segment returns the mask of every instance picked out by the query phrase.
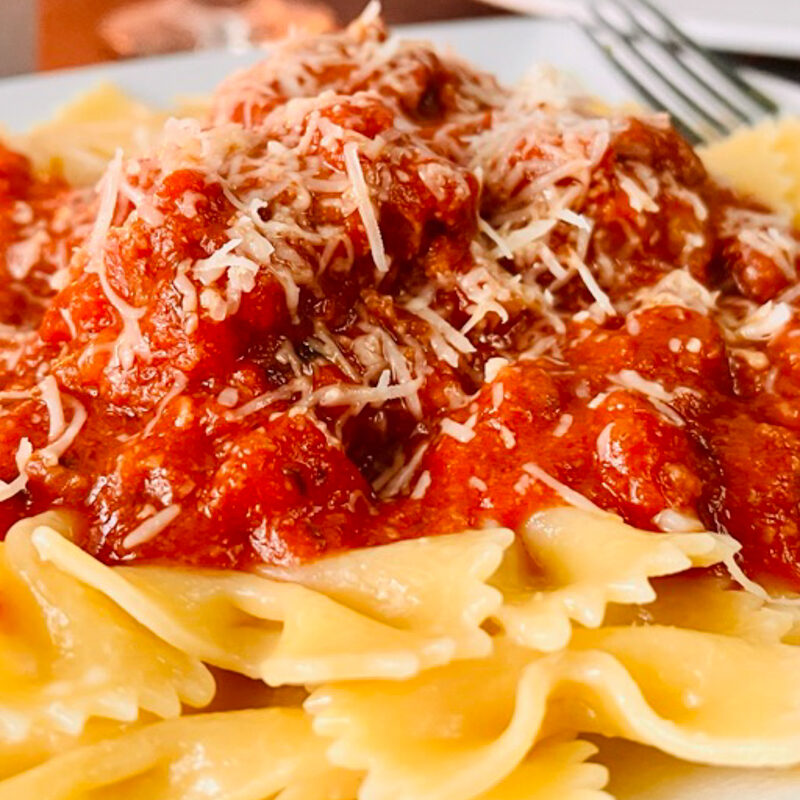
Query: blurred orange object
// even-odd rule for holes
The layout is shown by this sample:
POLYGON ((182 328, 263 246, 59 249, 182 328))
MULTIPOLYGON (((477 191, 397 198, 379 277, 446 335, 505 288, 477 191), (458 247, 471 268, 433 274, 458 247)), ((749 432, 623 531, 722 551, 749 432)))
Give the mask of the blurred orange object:
MULTIPOLYGON (((112 59, 134 52, 112 32, 102 37, 99 28, 103 19, 108 27, 114 18, 142 0, 36 0, 38 15, 38 69, 49 69, 74 66, 112 59), (116 43, 113 48, 108 42, 113 38, 116 43)), ((253 14, 246 22, 245 30, 252 30, 252 36, 259 40, 276 35, 273 31, 284 32, 292 22, 316 31, 353 18, 365 7, 367 0, 303 0, 267 0, 261 3, 249 0, 194 0, 193 7, 204 5, 212 10, 253 14)), ((393 24, 496 14, 496 9, 475 0, 383 0, 386 21, 393 24)), ((153 46, 163 41, 158 27, 165 23, 145 21, 146 32, 137 34, 139 52, 163 52, 164 42, 160 48, 153 46)), ((186 21, 178 19, 178 26, 172 26, 173 48, 194 47, 195 37, 185 32, 186 21)), ((226 42, 241 34, 243 28, 241 23, 228 30, 226 42)), ((0 4, 20 2, 29 3, 35 0, 0 0, 0 4)))
POLYGON ((336 19, 332 11, 324 4, 315 2, 291 2, 287 0, 248 0, 242 3, 223 0, 139 0, 116 9, 101 19, 98 28, 99 34, 115 55, 125 57, 152 55, 186 50, 229 46, 234 47, 283 36, 292 28, 304 29, 312 33, 320 33, 335 27, 336 19))

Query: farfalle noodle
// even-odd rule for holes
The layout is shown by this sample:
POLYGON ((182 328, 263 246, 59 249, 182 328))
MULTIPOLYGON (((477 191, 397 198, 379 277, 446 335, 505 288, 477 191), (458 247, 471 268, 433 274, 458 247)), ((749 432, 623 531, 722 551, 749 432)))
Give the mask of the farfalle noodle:
MULTIPOLYGON (((15 525, 0 548, 0 604, 3 624, 0 630, 0 739, 24 761, 22 746, 35 750, 54 737, 64 743, 80 734, 89 719, 96 717, 123 722, 134 722, 142 711, 161 717, 177 717, 183 704, 203 707, 214 697, 214 679, 200 661, 154 635, 102 594, 40 558, 31 541, 44 530, 63 541, 58 533, 34 520, 15 525)), ((40 521, 53 522, 53 516, 40 521)))
POLYGON ((107 568, 54 532, 39 527, 33 538, 39 553, 63 570, 105 594, 143 625, 187 653, 206 662, 278 685, 371 677, 407 678, 428 667, 490 652, 491 641, 480 625, 501 603, 500 593, 484 584, 500 563, 502 553, 513 537, 509 531, 492 529, 380 547, 366 553, 353 552, 340 557, 336 563, 340 578, 342 602, 297 583, 238 572, 155 567, 107 568), (434 567, 422 580, 408 568, 409 557, 422 556, 434 567), (366 593, 380 575, 395 598, 390 609, 385 592, 366 593), (353 583, 353 576, 363 575, 363 564, 369 564, 375 571, 359 590, 353 583))
POLYGON ((300 710, 274 708, 192 716, 146 726, 116 737, 54 757, 45 764, 0 783, 0 800, 162 800, 190 800, 213 797, 217 800, 267 800, 278 797, 282 800, 353 800, 359 776, 329 766, 324 757, 323 745, 312 733, 306 716, 300 710))
POLYGON ((600 627, 609 604, 638 604, 651 602, 656 596, 650 580, 655 577, 683 572, 692 567, 713 565, 730 554, 732 543, 727 538, 707 533, 654 534, 631 527, 611 514, 593 514, 567 506, 536 513, 523 527, 515 547, 509 551, 493 582, 504 594, 504 604, 494 616, 512 639, 525 646, 548 652, 562 649, 569 641, 573 621, 590 628, 600 627))

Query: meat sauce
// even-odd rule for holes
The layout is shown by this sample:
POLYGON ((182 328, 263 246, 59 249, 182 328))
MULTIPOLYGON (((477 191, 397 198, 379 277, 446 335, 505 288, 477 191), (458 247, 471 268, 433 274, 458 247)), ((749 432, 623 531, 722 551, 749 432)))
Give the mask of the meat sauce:
POLYGON ((222 85, 209 126, 174 125, 158 152, 110 166, 96 195, 35 174, 23 156, 0 149, 0 248, 7 270, 0 293, 0 479, 0 528, 55 505, 80 512, 79 545, 106 563, 152 560, 232 568, 309 559, 332 551, 496 523, 516 528, 536 510, 564 502, 558 487, 567 487, 642 529, 701 527, 730 533, 742 543, 746 568, 800 585, 800 335, 795 232, 759 207, 714 184, 689 146, 660 117, 609 119, 576 107, 560 111, 503 90, 490 78, 417 44, 381 56, 381 26, 355 26, 343 34, 289 44, 281 55, 222 85), (36 250, 23 268, 10 257, 37 234, 36 250), (377 237, 357 188, 362 180, 378 226, 377 237))

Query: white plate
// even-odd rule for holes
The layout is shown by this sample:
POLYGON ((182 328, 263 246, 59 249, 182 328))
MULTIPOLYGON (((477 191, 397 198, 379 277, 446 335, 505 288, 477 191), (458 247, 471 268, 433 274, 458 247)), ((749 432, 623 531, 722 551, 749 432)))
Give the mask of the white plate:
POLYGON ((671 16, 690 35, 709 47, 735 52, 786 57, 800 59, 800 1, 790 0, 656 0, 657 5, 671 16))
MULTIPOLYGON (((206 92, 231 71, 259 59, 260 54, 252 51, 245 53, 208 52, 137 61, 0 80, 0 123, 19 130, 50 116, 58 105, 103 79, 112 80, 140 98, 162 106, 169 106, 177 95, 206 92)), ((592 91, 614 102, 631 98, 631 91, 578 29, 562 22, 499 18, 494 19, 408 27, 401 33, 418 38, 432 39, 457 51, 507 81, 513 81, 535 62, 551 63, 576 75, 592 91)), ((795 800, 800 799, 800 774, 731 771, 693 768, 681 770, 673 782, 674 792, 666 784, 652 792, 626 787, 623 782, 616 788, 619 800, 728 800, 795 800)), ((800 111, 800 87, 781 80, 759 78, 759 82, 783 102, 787 110, 800 111)))
MULTIPOLYGON (((702 44, 715 49, 746 54, 800 59, 800 2, 796 0, 650 0, 666 13, 688 34, 702 44)), ((494 5, 524 13, 551 15, 564 15, 571 4, 580 5, 597 0, 486 0, 494 5)))
MULTIPOLYGON (((452 47, 458 52, 509 82, 516 80, 534 63, 549 63, 576 75, 593 92, 613 102, 632 98, 632 91, 579 29, 568 22, 501 17, 437 24, 407 26, 401 30, 404 35, 433 40, 452 47)), ((0 80, 0 123, 18 131, 48 117, 56 107, 77 93, 104 79, 112 80, 139 97, 159 105, 169 106, 177 95, 206 92, 235 68, 251 63, 262 56, 258 50, 241 53, 214 51, 107 64, 57 72, 29 75, 0 80)), ((760 73, 747 73, 754 81, 771 94, 788 110, 800 113, 800 85, 760 73)), ((794 3, 800 7, 800 0, 781 0, 794 3)))

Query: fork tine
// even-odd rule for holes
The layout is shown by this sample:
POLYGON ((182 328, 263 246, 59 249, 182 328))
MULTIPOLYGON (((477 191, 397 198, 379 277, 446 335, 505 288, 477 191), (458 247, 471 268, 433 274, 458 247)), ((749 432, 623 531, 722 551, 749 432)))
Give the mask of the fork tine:
POLYGON ((688 86, 686 93, 698 102, 708 104, 700 106, 707 117, 713 118, 721 132, 730 133, 742 124, 751 122, 751 118, 746 111, 724 96, 715 85, 697 70, 691 68, 681 57, 681 49, 672 42, 666 41, 655 32, 645 27, 636 12, 644 5, 636 0, 606 0, 621 12, 629 22, 635 34, 639 36, 641 41, 637 48, 645 58, 644 48, 651 50, 666 68, 672 67, 678 75, 671 78, 673 84, 678 76, 683 79, 683 86, 688 86), (708 105, 716 106, 717 112, 713 115, 708 105), (705 96, 697 97, 692 90, 703 92, 705 96))
POLYGON ((584 27, 590 37, 604 52, 623 75, 654 108, 664 107, 671 111, 675 124, 695 142, 713 139, 725 130, 691 98, 657 71, 643 54, 633 47, 627 36, 593 6, 589 7, 591 21, 584 27), (614 41, 610 46, 599 33, 605 34, 614 41), (628 58, 621 58, 622 53, 628 58))
MULTIPOLYGON (((633 4, 647 10, 686 52, 690 54, 710 72, 713 73, 721 91, 717 93, 724 97, 726 91, 732 91, 745 99, 757 108, 757 113, 747 115, 746 122, 755 122, 765 115, 776 115, 779 111, 779 107, 773 100, 739 76, 735 69, 716 54, 700 46, 690 38, 677 26, 650 0, 631 0, 633 4)), ((656 33, 649 29, 649 35, 657 37, 656 33)))
MULTIPOLYGON (((599 37, 593 25, 585 25, 584 30, 586 34, 623 77, 638 93, 645 102, 655 109, 662 107, 664 103, 662 99, 651 92, 647 85, 638 79, 625 65, 611 47, 599 37)), ((696 127, 672 113, 672 120, 675 127, 693 144, 697 144, 703 141, 704 133, 701 126, 696 127)))

